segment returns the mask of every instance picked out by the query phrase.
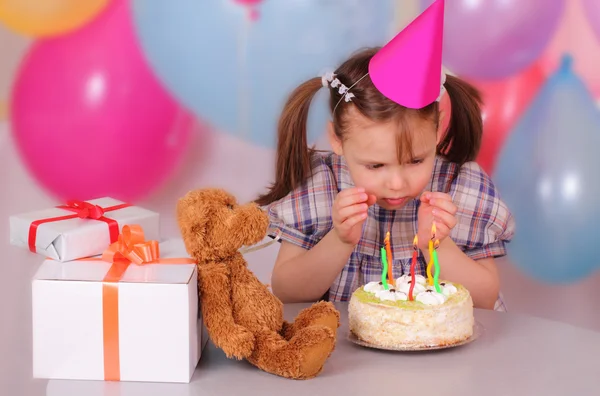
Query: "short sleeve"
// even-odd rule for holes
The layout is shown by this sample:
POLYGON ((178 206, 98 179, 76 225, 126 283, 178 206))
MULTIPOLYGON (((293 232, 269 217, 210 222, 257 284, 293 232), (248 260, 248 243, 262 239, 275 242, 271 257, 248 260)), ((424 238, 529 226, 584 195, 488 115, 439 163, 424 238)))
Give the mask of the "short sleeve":
POLYGON ((275 233, 279 232, 280 238, 306 249, 310 249, 316 244, 332 229, 333 225, 331 216, 333 203, 338 192, 336 180, 331 169, 320 156, 314 156, 312 160, 312 175, 306 182, 283 198, 270 204, 265 207, 270 219, 270 236, 275 238, 275 233))
POLYGON ((506 243, 510 242, 514 234, 515 223, 512 215, 505 203, 501 200, 500 196, 489 176, 474 162, 468 162, 461 167, 451 185, 450 194, 458 208, 457 217, 458 222, 451 233, 451 237, 460 248, 471 258, 476 260, 491 257, 498 257, 506 255, 506 243))

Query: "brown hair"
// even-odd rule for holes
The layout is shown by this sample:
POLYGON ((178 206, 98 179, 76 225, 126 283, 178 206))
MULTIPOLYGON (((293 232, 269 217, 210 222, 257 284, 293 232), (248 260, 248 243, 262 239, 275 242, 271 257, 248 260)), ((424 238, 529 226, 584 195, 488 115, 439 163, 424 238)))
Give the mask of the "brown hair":
MULTIPOLYGON (((315 150, 309 147, 307 141, 307 122, 310 105, 314 96, 322 87, 321 78, 317 77, 304 82, 294 90, 288 99, 278 123, 278 132, 275 181, 267 193, 260 196, 255 202, 261 205, 267 205, 282 198, 306 181, 311 176, 311 158, 315 150)), ((437 154, 443 156, 448 160, 461 165, 476 158, 480 147, 483 127, 480 108, 481 102, 480 94, 473 86, 458 78, 448 75, 444 85, 449 97, 452 110, 447 130, 437 147, 437 154)), ((355 95, 349 103, 342 100, 337 88, 330 88, 330 110, 333 114, 333 122, 335 134, 342 139, 347 128, 349 107, 353 106, 365 117, 375 122, 395 120, 405 125, 407 115, 414 114, 433 121, 437 128, 439 121, 439 103, 435 102, 421 109, 410 109, 397 104, 381 94, 367 76, 349 90, 355 95)), ((369 62, 372 57, 380 48, 376 47, 358 52, 340 66, 334 73, 339 81, 349 88, 368 72, 369 62)), ((401 133, 398 137, 398 158, 411 155, 410 133, 401 133)))

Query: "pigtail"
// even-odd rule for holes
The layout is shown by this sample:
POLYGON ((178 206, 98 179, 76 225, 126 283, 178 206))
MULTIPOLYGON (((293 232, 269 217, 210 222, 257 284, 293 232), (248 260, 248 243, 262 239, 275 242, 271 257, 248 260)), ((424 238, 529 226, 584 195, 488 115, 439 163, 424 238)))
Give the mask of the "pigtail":
POLYGON ((478 154, 481 143, 483 131, 483 124, 481 114, 481 96, 477 89, 468 83, 454 76, 447 75, 444 86, 450 99, 451 109, 451 115, 447 131, 438 146, 438 153, 446 157, 449 161, 461 165, 466 162, 475 160, 478 154))
POLYGON ((307 123, 309 110, 312 99, 322 86, 321 78, 316 77, 306 81, 295 89, 287 100, 278 124, 278 137, 276 159, 275 181, 266 194, 260 196, 255 202, 261 206, 267 205, 284 197, 308 179, 311 172, 311 162, 312 150, 308 147, 307 130, 307 123))

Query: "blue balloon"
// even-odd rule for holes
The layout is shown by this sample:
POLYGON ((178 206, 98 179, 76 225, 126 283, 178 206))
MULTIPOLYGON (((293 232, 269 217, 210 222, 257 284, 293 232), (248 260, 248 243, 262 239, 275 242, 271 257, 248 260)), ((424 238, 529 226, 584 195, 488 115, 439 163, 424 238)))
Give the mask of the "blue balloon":
MULTIPOLYGON (((328 68, 332 70, 361 47, 384 45, 391 37, 393 24, 394 0, 365 1, 361 0, 265 0, 258 5, 259 18, 249 23, 246 8, 232 0, 132 0, 134 21, 141 46, 152 68, 170 91, 199 117, 228 132, 265 147, 275 147, 277 122, 285 101, 294 88, 304 81, 318 75, 328 68)), ((316 97, 309 119, 309 140, 313 142, 325 131, 325 122, 328 116, 325 94, 316 97)))
POLYGON ((508 250, 513 262, 528 275, 547 283, 571 283, 585 278, 600 266, 600 259, 598 255, 600 215, 600 153, 600 113, 584 84, 572 71, 572 59, 566 55, 560 68, 547 82, 513 131, 509 136, 499 157, 494 179, 505 201, 514 214, 517 226, 514 238, 508 250))

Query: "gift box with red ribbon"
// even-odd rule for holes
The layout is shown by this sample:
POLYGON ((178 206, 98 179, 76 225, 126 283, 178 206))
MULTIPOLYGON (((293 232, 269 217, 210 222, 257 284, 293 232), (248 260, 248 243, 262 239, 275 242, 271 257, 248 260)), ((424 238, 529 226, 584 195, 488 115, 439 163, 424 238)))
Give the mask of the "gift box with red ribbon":
POLYGON ((171 240, 161 243, 146 240, 141 226, 124 226, 117 240, 101 256, 65 262, 48 259, 43 262, 32 282, 33 344, 33 373, 35 378, 120 381, 172 382, 189 383, 208 337, 199 312, 196 263, 186 254, 182 240, 171 240))
POLYGON ((107 197, 88 201, 70 201, 63 205, 51 208, 10 216, 10 240, 12 245, 26 248, 35 253, 63 262, 102 254, 108 245, 115 242, 123 226, 129 224, 138 224, 143 227, 147 238, 159 240, 159 214, 155 212, 107 197))

